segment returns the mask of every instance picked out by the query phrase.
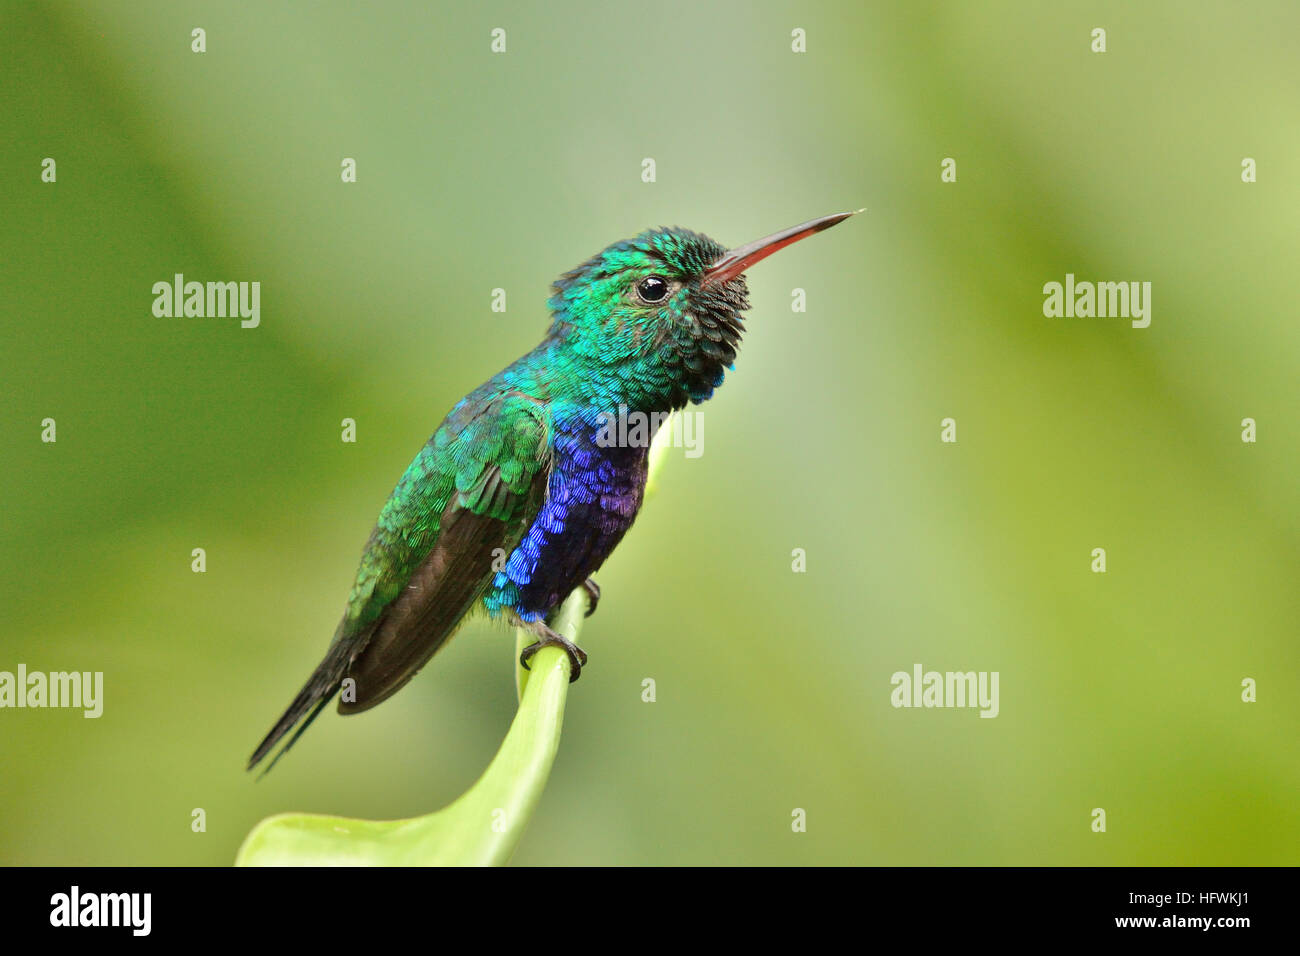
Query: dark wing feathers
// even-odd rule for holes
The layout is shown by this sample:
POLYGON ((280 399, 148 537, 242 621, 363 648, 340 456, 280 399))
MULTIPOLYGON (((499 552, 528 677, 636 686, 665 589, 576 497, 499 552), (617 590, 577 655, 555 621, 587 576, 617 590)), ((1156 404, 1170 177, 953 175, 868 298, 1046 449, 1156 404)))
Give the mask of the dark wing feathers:
POLYGON ((356 680, 354 701, 346 693, 339 703, 339 713, 350 714, 369 709, 392 695, 414 676, 451 635, 487 587, 493 577, 492 565, 497 548, 509 553, 518 542, 521 532, 520 523, 506 521, 488 514, 477 514, 453 498, 443 513, 440 532, 429 555, 412 576, 402 593, 390 604, 372 635, 345 675, 356 680))
POLYGON ((492 581, 494 559, 514 548, 543 501, 549 473, 549 430, 543 405, 516 392, 490 398, 471 414, 458 406, 403 478, 387 504, 365 553, 351 604, 322 662, 249 760, 250 769, 266 757, 281 739, 302 722, 266 770, 285 753, 349 678, 355 679, 355 696, 346 693, 339 706, 340 713, 351 714, 373 707, 403 687, 448 639, 492 581), (410 547, 406 501, 413 495, 423 495, 423 502, 445 500, 435 534, 416 554, 410 547), (500 434, 500 441, 482 441, 485 432, 500 434))

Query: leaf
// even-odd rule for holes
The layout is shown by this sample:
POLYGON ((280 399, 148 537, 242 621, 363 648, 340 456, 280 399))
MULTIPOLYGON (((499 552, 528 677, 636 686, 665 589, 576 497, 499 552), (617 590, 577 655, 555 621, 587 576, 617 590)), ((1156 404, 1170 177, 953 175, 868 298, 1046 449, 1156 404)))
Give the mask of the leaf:
MULTIPOLYGON (((236 866, 378 866, 497 865, 508 862, 542 794, 558 747, 569 686, 570 663, 566 654, 558 647, 545 647, 531 659, 531 672, 516 667, 519 709, 496 756, 477 782, 448 807, 422 817, 391 821, 373 821, 304 813, 277 814, 262 821, 247 836, 237 855, 236 866)), ((576 643, 589 599, 581 586, 564 603, 554 627, 576 643)), ((521 631, 516 631, 517 653, 533 639, 521 631)))

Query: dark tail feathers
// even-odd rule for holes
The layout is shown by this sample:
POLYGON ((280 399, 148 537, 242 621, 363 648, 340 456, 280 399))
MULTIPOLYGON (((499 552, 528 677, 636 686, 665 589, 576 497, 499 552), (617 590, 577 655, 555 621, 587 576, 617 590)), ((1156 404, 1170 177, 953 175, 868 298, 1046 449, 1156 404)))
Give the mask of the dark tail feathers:
POLYGON ((262 776, 269 772, 283 755, 287 752, 338 692, 351 663, 356 642, 336 639, 323 660, 279 720, 258 746, 250 758, 247 769, 251 770, 266 757, 282 738, 301 722, 297 729, 264 770, 262 776))

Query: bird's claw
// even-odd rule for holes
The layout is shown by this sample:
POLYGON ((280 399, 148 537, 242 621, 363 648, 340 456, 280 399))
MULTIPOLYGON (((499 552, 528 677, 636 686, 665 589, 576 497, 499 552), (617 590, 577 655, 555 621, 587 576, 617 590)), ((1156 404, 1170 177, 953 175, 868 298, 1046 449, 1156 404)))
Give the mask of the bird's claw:
POLYGON ((595 612, 601 596, 601 589, 593 578, 588 577, 583 583, 583 587, 587 594, 589 599, 589 605, 584 617, 591 617, 595 612))
POLYGON ((568 656, 571 666, 570 683, 578 680, 583 666, 587 663, 587 654, 577 645, 555 632, 550 632, 537 641, 527 647, 522 651, 519 660, 522 667, 527 670, 531 670, 529 659, 546 646, 560 646, 568 656))

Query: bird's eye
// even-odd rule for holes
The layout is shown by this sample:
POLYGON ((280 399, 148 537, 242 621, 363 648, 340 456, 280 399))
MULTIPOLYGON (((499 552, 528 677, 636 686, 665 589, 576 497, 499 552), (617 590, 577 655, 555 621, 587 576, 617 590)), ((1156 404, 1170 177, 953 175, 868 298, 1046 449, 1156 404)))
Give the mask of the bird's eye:
POLYGON ((636 292, 641 301, 650 304, 662 302, 669 295, 669 284, 663 277, 653 275, 642 279, 636 286, 636 292))

